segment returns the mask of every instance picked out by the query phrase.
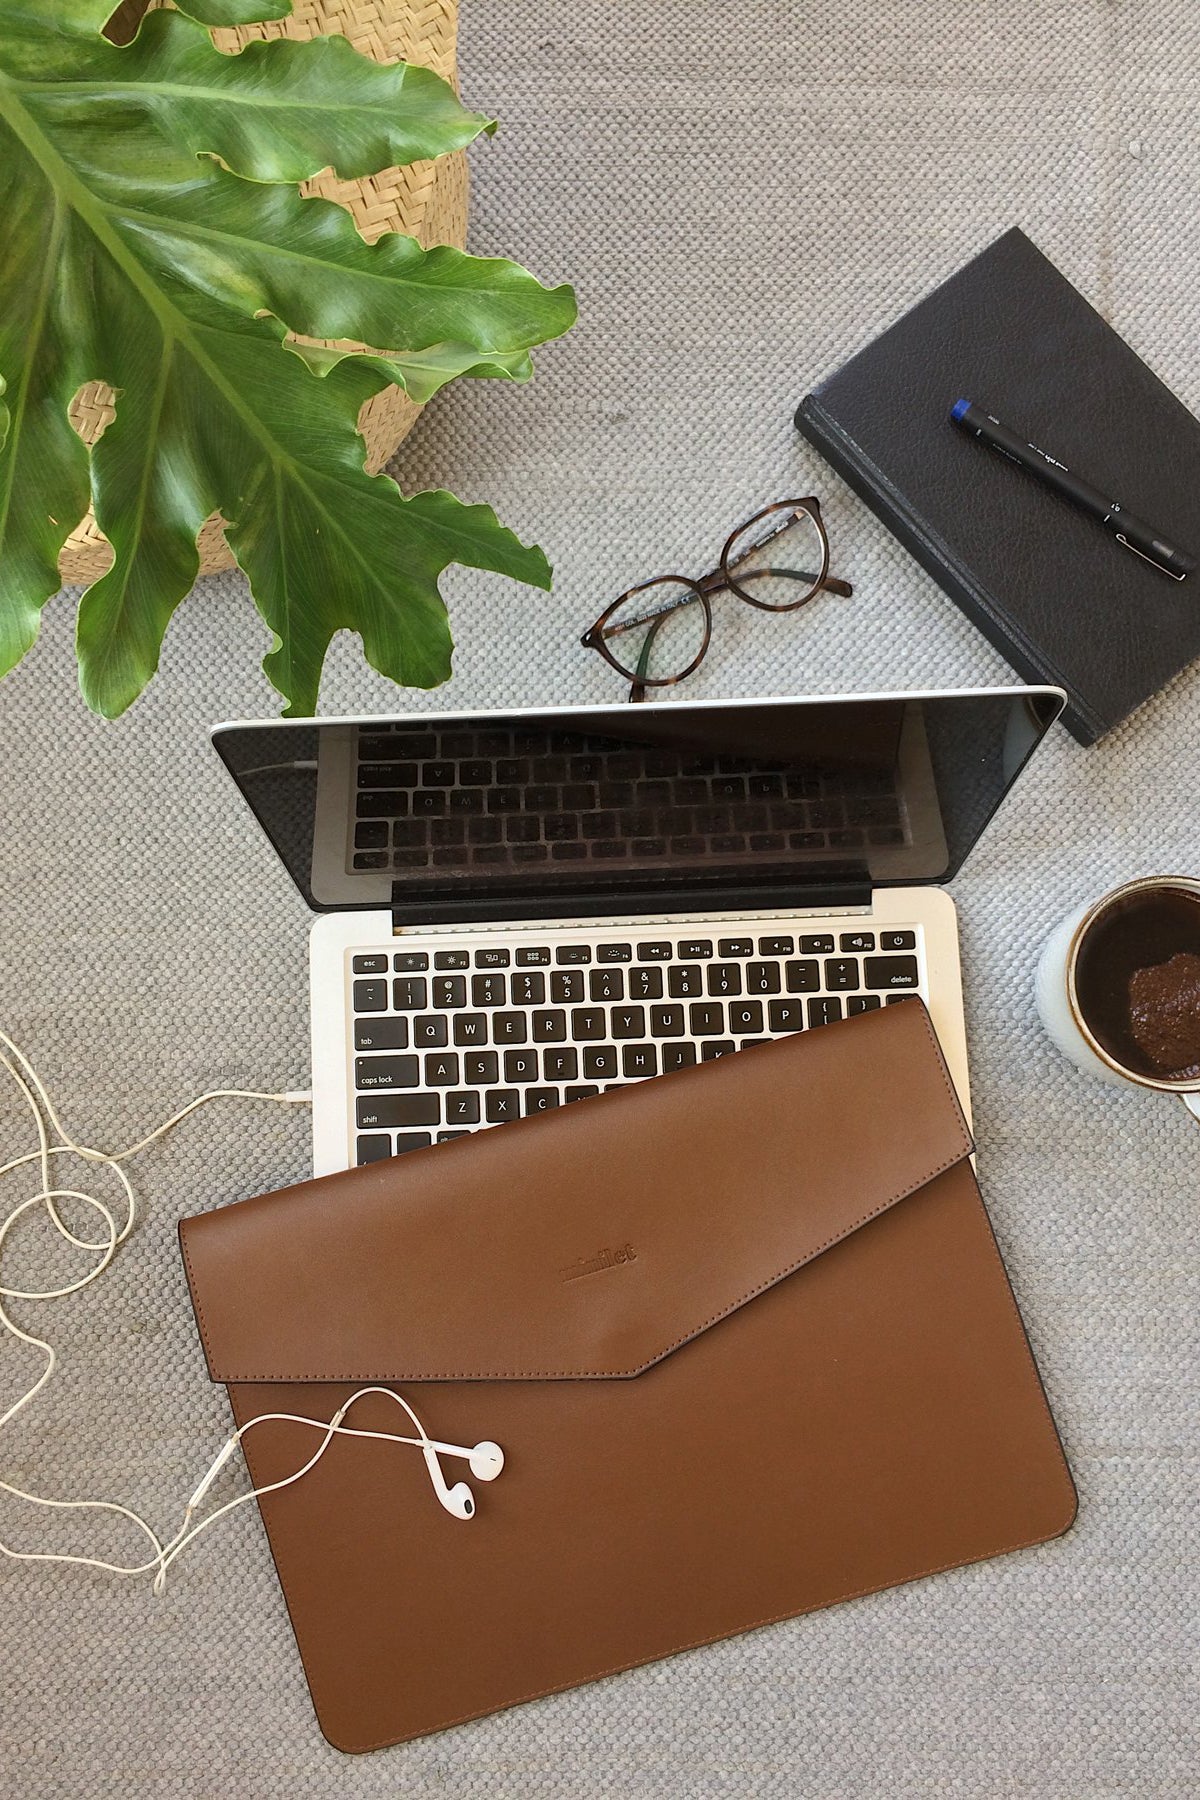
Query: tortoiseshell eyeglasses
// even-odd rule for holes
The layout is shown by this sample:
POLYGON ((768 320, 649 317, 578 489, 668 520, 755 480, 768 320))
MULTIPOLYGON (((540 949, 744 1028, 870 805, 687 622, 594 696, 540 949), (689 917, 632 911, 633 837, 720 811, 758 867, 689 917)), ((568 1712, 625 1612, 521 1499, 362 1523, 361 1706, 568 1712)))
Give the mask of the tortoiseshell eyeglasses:
POLYGON ((724 544, 717 567, 696 581, 677 575, 659 576, 630 589, 610 605, 581 639, 583 645, 598 651, 631 685, 630 701, 644 701, 647 688, 673 686, 696 671, 708 650, 712 631, 711 596, 725 591, 766 612, 794 612, 825 591, 847 598, 852 594, 851 584, 828 575, 829 545, 817 498, 811 497, 780 501, 761 510, 732 533, 724 544))

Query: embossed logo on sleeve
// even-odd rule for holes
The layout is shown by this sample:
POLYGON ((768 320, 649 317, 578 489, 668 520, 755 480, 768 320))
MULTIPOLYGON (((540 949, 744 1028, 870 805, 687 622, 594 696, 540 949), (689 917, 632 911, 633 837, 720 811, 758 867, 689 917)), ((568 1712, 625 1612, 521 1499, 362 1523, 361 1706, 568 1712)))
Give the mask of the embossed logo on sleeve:
POLYGON ((588 1275, 610 1269, 636 1260, 636 1252, 630 1242, 613 1248, 604 1247, 591 1257, 581 1258, 559 1271, 562 1282, 573 1281, 588 1275))

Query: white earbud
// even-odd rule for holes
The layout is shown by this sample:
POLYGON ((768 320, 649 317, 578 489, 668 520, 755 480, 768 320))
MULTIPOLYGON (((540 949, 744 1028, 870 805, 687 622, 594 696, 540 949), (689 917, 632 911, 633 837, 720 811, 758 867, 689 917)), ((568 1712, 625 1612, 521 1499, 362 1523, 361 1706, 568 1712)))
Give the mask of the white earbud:
POLYGON ((493 1480, 501 1473, 504 1466, 504 1454, 499 1445, 489 1440, 484 1440, 474 1446, 469 1455, 469 1465, 471 1474, 478 1480, 487 1481, 493 1480))

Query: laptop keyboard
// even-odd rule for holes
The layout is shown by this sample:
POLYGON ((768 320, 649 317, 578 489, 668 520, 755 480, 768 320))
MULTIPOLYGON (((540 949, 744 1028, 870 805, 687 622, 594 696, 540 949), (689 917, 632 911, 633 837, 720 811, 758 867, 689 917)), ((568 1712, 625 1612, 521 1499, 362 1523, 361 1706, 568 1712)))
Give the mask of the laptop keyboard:
POLYGON ((708 1060, 925 991, 919 926, 859 929, 844 918, 823 929, 775 932, 770 921, 702 933, 646 930, 596 935, 528 932, 528 940, 482 945, 446 937, 347 953, 353 1028, 352 1138, 360 1165, 708 1060))

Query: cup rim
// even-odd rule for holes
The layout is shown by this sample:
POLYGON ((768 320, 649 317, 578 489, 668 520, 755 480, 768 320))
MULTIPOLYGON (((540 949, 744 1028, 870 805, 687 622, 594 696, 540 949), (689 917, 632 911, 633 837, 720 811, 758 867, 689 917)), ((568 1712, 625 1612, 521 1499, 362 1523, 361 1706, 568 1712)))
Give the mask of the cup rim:
POLYGON ((1072 1020, 1092 1051, 1107 1067, 1124 1080, 1154 1091, 1185 1095, 1200 1092, 1200 1075, 1179 1081, 1146 1076, 1131 1070, 1111 1055, 1097 1039, 1086 1022, 1079 1004, 1076 983, 1078 952, 1084 938, 1097 919, 1116 901, 1133 893, 1156 888, 1183 888, 1200 899, 1200 878, 1183 875, 1162 875, 1135 878, 1109 890, 1090 905, 1076 924, 1067 947, 1066 959, 1067 997, 1072 1020))

